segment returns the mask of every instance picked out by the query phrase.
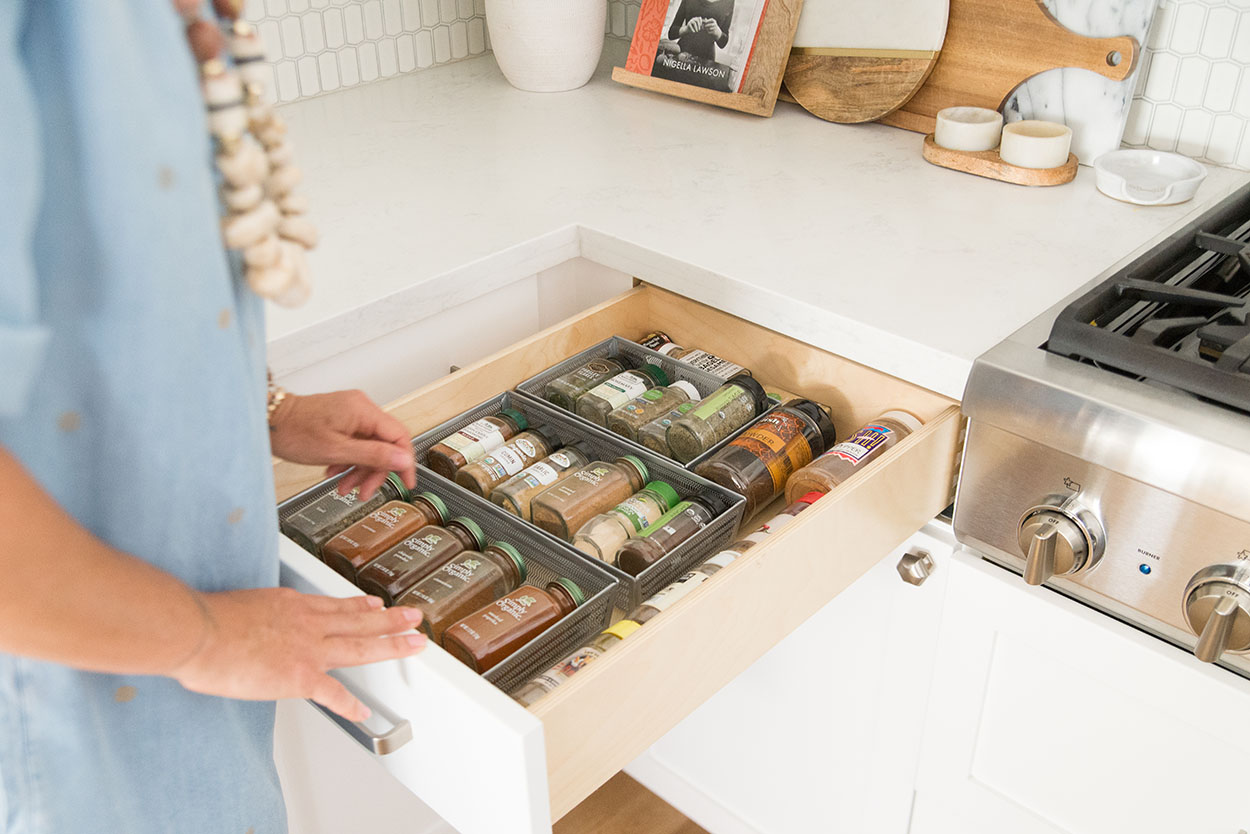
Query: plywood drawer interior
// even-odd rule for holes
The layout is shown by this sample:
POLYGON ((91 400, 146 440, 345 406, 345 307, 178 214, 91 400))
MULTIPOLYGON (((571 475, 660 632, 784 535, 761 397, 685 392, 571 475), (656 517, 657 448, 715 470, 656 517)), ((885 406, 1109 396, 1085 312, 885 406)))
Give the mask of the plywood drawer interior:
MULTIPOLYGON (((793 523, 751 551, 529 710, 543 722, 552 819, 559 818, 947 505, 952 497, 960 419, 957 402, 664 290, 644 284, 386 406, 416 435, 613 334, 634 337, 659 328, 687 347, 700 347, 749 367, 762 380, 829 405, 840 438, 889 409, 903 408, 919 416, 926 425, 825 497, 793 523)), ((278 462, 274 468, 279 500, 321 480, 320 470, 278 462)))

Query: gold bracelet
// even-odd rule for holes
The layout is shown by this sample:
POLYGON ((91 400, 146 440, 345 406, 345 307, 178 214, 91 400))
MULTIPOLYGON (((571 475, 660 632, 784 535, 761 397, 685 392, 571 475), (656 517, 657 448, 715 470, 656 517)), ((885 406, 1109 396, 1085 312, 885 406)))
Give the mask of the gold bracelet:
POLYGON ((267 413, 267 421, 271 429, 274 429, 273 421, 276 411, 287 396, 287 391, 283 388, 275 384, 273 377, 272 371, 268 371, 268 390, 267 413))

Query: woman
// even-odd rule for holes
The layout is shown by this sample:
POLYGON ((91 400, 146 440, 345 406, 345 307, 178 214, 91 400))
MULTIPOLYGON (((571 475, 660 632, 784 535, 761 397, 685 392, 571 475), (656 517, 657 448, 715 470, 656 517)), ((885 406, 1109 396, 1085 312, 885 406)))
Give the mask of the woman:
POLYGON ((405 429, 358 393, 288 398, 267 412, 262 309, 223 252, 204 106, 182 20, 166 0, 6 0, 0 3, 0 194, 0 469, 0 831, 10 834, 281 832, 287 829, 272 754, 273 698, 312 698, 354 720, 368 713, 326 670, 413 654, 424 644, 408 612, 381 610, 378 599, 332 600, 278 589, 271 453, 305 463, 359 466, 353 479, 370 493, 390 469, 413 485, 415 474, 405 429))
POLYGON ((728 41, 735 0, 682 0, 668 33, 668 39, 677 41, 682 52, 705 62, 716 61, 715 48, 725 49, 728 41))

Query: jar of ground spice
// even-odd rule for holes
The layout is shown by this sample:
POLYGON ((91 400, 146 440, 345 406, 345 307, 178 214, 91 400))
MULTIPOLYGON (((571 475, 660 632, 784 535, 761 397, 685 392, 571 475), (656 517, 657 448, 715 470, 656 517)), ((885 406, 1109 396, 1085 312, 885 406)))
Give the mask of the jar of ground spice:
POLYGON ((749 518, 783 492, 791 475, 808 464, 832 445, 836 438, 834 425, 823 409, 811 400, 792 400, 766 414, 696 468, 697 474, 746 497, 745 517, 749 518))
POLYGON ((636 367, 638 363, 630 357, 623 355, 615 357, 594 358, 547 383, 544 389, 544 398, 555 405, 569 411, 574 411, 577 400, 589 390, 617 374, 636 367))
POLYGON ((624 618, 603 631, 590 643, 574 651, 546 671, 534 678, 512 697, 523 705, 529 706, 573 676, 587 665, 603 656, 608 650, 626 638, 639 628, 640 624, 624 618))
POLYGON ((602 461, 594 462, 580 469, 571 476, 533 498, 531 502, 531 519, 533 524, 566 541, 570 541, 575 533, 594 516, 617 505, 638 491, 647 480, 648 472, 644 463, 635 456, 625 455, 610 463, 602 461))
POLYGON ((570 476, 578 469, 589 464, 592 458, 589 447, 582 443, 576 443, 551 454, 494 488, 489 496, 491 501, 526 521, 530 521, 530 503, 533 498, 550 487, 570 476))
POLYGON ((418 628, 439 644, 447 627, 517 588, 527 578, 527 564, 518 550, 508 542, 496 541, 479 552, 466 551, 421 580, 397 600, 395 604, 419 608, 423 615, 418 628))
POLYGON ((654 350, 658 350, 667 344, 671 344, 673 340, 664 331, 653 331, 634 341, 642 346, 654 350))
POLYGON ((522 586, 451 626, 443 634, 443 646, 451 654, 479 673, 487 671, 585 602, 584 594, 577 584, 566 578, 560 578, 541 589, 531 585, 522 586))
POLYGON ((383 484, 370 498, 362 500, 357 488, 342 496, 333 488, 280 522, 282 532, 310 552, 320 555, 320 549, 328 540, 359 519, 391 501, 409 501, 410 493, 397 473, 390 473, 383 484))
POLYGON ((356 585, 364 591, 381 597, 387 605, 391 605, 415 584, 464 551, 480 551, 486 542, 485 534, 477 523, 465 517, 456 517, 444 526, 427 526, 375 559, 359 572, 356 585))
POLYGON ((861 428, 850 439, 839 443, 791 478, 786 490, 788 496, 796 496, 811 490, 830 491, 856 472, 922 426, 921 421, 909 412, 894 410, 886 413, 861 428))
POLYGON ((704 399, 685 415, 674 421, 668 430, 667 441, 675 458, 684 463, 694 460, 771 406, 771 402, 762 386, 749 375, 737 375, 704 399))
POLYGON ((576 413, 584 419, 601 426, 605 426, 608 414, 655 387, 668 385, 669 381, 667 374, 658 365, 644 364, 637 368, 625 371, 599 384, 578 398, 576 405, 576 413))
POLYGON ((678 495, 671 485, 662 481, 653 481, 646 484, 644 488, 609 511, 598 515, 588 521, 577 531, 572 540, 574 547, 601 561, 612 562, 617 551, 627 540, 640 534, 680 500, 678 495))
POLYGON ((482 418, 458 430, 430 448, 426 453, 426 466, 450 480, 460 468, 481 459, 528 427, 528 420, 516 409, 506 409, 495 415, 482 418))
POLYGON ((667 413, 646 424, 637 432, 636 441, 640 443, 652 451, 666 458, 674 458, 673 453, 669 445, 667 436, 669 427, 678 419, 693 410, 698 400, 679 404, 667 413))
POLYGON ((457 484, 482 497, 486 497, 498 486, 530 465, 547 456, 561 447, 563 441, 549 428, 533 428, 518 435, 511 441, 474 463, 465 466, 456 473, 455 480, 457 484))
POLYGON ((725 380, 742 373, 750 375, 750 371, 737 364, 700 349, 687 349, 679 345, 669 343, 656 348, 657 351, 685 364, 687 364, 725 380))
POLYGON ((606 419, 606 427, 611 431, 632 440, 637 440, 639 430, 652 421, 685 403, 698 401, 701 397, 695 386, 686 381, 676 381, 667 387, 653 388, 609 413, 606 419))
POLYGON ((620 547, 613 561, 622 570, 631 575, 636 576, 710 525, 714 519, 731 507, 729 501, 716 493, 704 494, 678 503, 651 525, 620 547))
POLYGON ((450 514, 441 498, 431 492, 422 492, 412 497, 411 503, 395 501, 387 503, 333 537, 322 547, 322 558, 325 563, 345 577, 354 581, 359 570, 375 558, 413 533, 429 525, 442 525, 450 514))

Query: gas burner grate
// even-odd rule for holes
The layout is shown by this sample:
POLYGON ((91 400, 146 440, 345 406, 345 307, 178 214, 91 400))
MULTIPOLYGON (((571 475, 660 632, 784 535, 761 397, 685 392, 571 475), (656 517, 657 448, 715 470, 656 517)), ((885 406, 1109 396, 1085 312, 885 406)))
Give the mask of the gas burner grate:
POLYGON ((1245 411, 1250 411, 1250 186, 1246 186, 1155 249, 1136 260, 1069 305, 1055 320, 1046 350, 1245 411))

